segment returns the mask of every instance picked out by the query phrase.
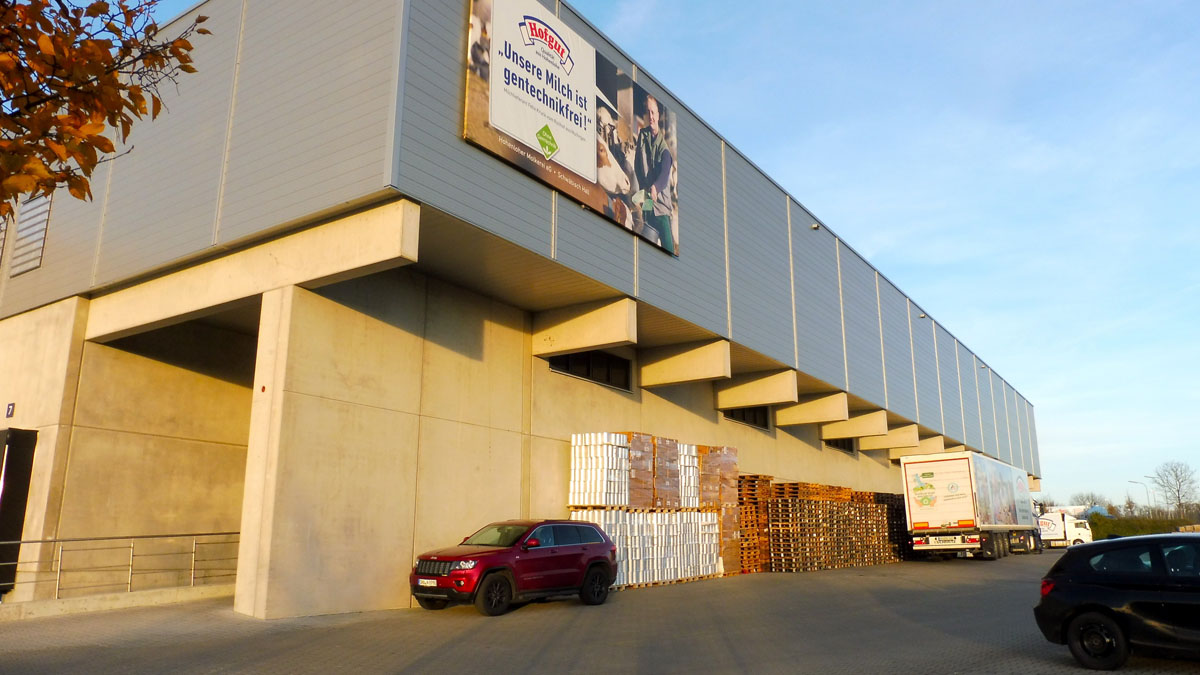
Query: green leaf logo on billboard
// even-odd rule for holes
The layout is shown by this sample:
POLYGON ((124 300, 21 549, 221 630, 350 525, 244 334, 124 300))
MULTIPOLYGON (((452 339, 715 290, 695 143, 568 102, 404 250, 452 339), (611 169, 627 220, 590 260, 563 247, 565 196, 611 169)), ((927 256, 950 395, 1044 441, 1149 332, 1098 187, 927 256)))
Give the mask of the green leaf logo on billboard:
POLYGON ((536 137, 542 149, 546 159, 549 159, 560 149, 549 126, 545 125, 537 132, 536 137))

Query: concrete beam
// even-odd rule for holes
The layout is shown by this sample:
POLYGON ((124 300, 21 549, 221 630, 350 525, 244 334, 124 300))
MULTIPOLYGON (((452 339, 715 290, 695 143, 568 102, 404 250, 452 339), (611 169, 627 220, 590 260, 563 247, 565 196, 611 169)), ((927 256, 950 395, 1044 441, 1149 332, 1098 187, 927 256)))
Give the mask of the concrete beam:
POLYGON ((341 280, 415 262, 418 252, 420 205, 400 200, 241 250, 91 300, 86 340, 108 340, 186 320, 216 306, 261 294, 269 290, 297 285, 305 286, 341 280))
POLYGON ((902 457, 907 456, 945 453, 945 438, 942 436, 935 436, 930 438, 920 439, 918 447, 909 447, 889 449, 889 460, 898 460, 902 457))
POLYGON ((637 344, 637 319, 636 302, 628 297, 549 310, 536 314, 533 319, 532 355, 542 357, 637 344))
POLYGON ((818 424, 849 420, 848 395, 839 391, 838 393, 809 396, 800 399, 798 403, 776 409, 775 414, 775 426, 788 426, 810 424, 818 424))
POLYGON ((895 448, 918 448, 920 443, 918 428, 916 424, 910 424, 889 429, 886 435, 865 437, 859 440, 858 447, 859 451, 872 450, 889 450, 895 448))
POLYGON ((958 452, 964 452, 968 451, 967 446, 963 445, 946 446, 944 451, 947 453, 958 452))
POLYGON ((1042 489, 1041 484, 1041 479, 1034 477, 1031 474, 1028 478, 1028 484, 1030 492, 1041 492, 1042 489))
POLYGON ((796 371, 791 370, 751 373, 733 378, 729 380, 716 382, 714 386, 716 409, 723 410, 786 403, 794 403, 798 401, 798 383, 796 371))
POLYGON ((641 387, 650 387, 729 378, 731 374, 730 342, 723 340, 666 346, 639 351, 640 374, 639 381, 641 387))
POLYGON ((882 410, 852 415, 848 420, 820 425, 820 436, 822 440, 850 438, 863 438, 871 436, 883 436, 888 433, 887 412, 882 410))

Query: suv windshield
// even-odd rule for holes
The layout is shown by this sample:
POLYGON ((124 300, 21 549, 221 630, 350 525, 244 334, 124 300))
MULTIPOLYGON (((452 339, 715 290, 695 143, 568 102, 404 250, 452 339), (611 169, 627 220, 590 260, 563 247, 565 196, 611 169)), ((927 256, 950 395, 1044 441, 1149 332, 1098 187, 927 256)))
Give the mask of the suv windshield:
POLYGON ((472 545, 507 547, 511 546, 529 529, 527 525, 516 525, 496 524, 486 526, 467 539, 463 544, 472 545))

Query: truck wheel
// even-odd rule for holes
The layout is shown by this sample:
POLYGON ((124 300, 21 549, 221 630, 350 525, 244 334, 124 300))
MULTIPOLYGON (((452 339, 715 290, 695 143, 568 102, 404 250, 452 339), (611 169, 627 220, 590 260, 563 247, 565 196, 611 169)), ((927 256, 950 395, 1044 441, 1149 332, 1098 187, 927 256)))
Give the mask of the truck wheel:
POLYGON ((479 612, 487 616, 495 616, 505 613, 510 606, 513 596, 512 587, 507 578, 498 572, 485 577, 477 591, 474 604, 479 612))
POLYGON ((1100 670, 1112 670, 1120 667, 1129 657, 1129 647, 1124 634, 1120 627, 1110 616, 1097 612, 1088 612, 1078 616, 1071 621, 1067 629, 1067 641, 1071 652, 1078 662, 1086 668, 1100 670))
POLYGON ((604 603, 609 592, 609 574, 600 566, 594 566, 587 571, 579 593, 581 601, 587 605, 599 605, 604 603))
POLYGON ((1079 545, 1083 543, 1084 542, 1080 539, 1075 539, 1072 543, 1071 545, 1079 545))

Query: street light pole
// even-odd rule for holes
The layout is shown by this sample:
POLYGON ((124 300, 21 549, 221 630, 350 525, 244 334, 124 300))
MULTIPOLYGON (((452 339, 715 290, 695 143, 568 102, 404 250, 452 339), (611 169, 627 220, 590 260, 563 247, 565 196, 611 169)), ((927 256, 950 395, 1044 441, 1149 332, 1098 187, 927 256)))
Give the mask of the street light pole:
MULTIPOLYGON (((1150 476, 1144 476, 1144 478, 1146 478, 1153 482, 1155 480, 1154 477, 1150 476)), ((1167 500, 1167 496, 1164 490, 1164 502, 1168 501, 1167 500)))
POLYGON ((1151 494, 1149 489, 1147 485, 1141 481, 1129 480, 1128 482, 1141 485, 1145 489, 1147 497, 1148 507, 1153 507, 1153 502, 1151 494))

